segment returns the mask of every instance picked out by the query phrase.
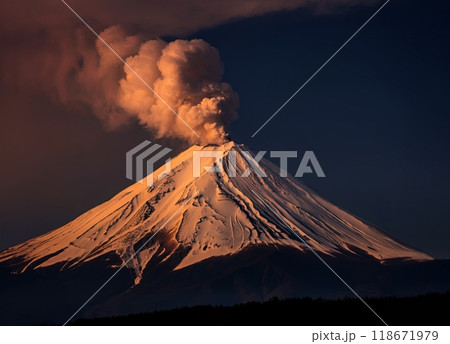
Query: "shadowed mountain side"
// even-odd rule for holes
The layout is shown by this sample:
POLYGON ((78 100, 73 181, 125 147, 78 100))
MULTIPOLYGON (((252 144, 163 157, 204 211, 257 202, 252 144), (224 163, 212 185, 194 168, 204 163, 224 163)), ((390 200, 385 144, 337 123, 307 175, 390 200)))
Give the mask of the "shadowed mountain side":
MULTIPOLYGON (((88 318, 166 310, 178 307, 202 305, 232 305, 252 301, 267 301, 274 297, 284 298, 319 297, 330 299, 352 297, 350 292, 314 255, 302 253, 294 248, 268 246, 264 247, 254 246, 234 255, 210 258, 185 268, 173 271, 172 267, 184 256, 181 251, 164 262, 155 262, 147 268, 140 284, 133 286, 133 276, 130 270, 124 269, 81 311, 78 317, 88 318)), ((0 319, 2 324, 19 324, 64 323, 107 279, 116 270, 104 268, 103 259, 118 259, 112 256, 101 258, 85 264, 85 269, 72 268, 61 271, 57 268, 39 269, 18 275, 11 275, 6 269, 2 269, 1 304, 3 312, 0 319)), ((392 262, 384 264, 354 255, 344 255, 337 257, 323 257, 361 296, 409 296, 450 290, 449 261, 405 262, 392 262)), ((373 319, 374 315, 363 306, 358 315, 365 319, 373 319)))

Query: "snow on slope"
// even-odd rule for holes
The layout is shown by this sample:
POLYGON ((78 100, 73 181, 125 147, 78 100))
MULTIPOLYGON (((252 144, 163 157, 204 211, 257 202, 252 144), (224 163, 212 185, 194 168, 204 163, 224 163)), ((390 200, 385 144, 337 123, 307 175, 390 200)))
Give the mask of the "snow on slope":
MULTIPOLYGON (((248 166, 241 152, 246 148, 232 141, 220 146, 194 146, 172 159, 172 172, 150 188, 144 184, 137 183, 124 190, 108 201, 92 209, 61 228, 8 249, 0 253, 0 262, 20 262, 20 272, 63 263, 62 269, 76 266, 109 253, 116 253, 125 263, 151 235, 160 229, 169 218, 173 217, 149 243, 131 261, 128 267, 134 269, 138 284, 146 266, 153 258, 166 259, 181 249, 187 253, 175 269, 180 269, 210 257, 236 253, 249 245, 268 245, 291 246, 301 251, 308 250, 265 205, 254 195, 253 190, 317 251, 327 255, 335 255, 344 251, 360 254, 364 252, 382 261, 391 258, 403 258, 426 261, 432 257, 401 244, 379 230, 333 205, 293 178, 281 178, 276 168, 265 159, 259 163, 267 175, 265 179, 252 172, 248 177, 229 177, 226 172, 216 173, 203 172, 199 178, 193 178, 192 154, 194 150, 225 150, 225 162, 230 150, 237 151, 237 176, 241 175, 248 166), (196 195, 174 216, 175 212, 198 190, 196 195)), ((202 165, 212 165, 213 159, 202 159, 202 165)), ((155 174, 162 172, 164 165, 155 174)))

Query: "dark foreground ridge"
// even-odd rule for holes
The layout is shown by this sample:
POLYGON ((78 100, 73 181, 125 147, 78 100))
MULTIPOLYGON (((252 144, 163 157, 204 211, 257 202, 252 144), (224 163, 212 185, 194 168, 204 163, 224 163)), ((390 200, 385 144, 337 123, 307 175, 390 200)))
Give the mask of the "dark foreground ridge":
MULTIPOLYGON (((171 325, 175 326, 190 325, 219 325, 276 326, 287 325, 292 326, 305 325, 382 325, 379 319, 357 299, 348 298, 336 300, 313 299, 309 298, 279 300, 278 298, 274 298, 269 301, 263 302, 250 302, 229 307, 221 306, 200 306, 177 308, 172 310, 138 314, 90 319, 79 319, 69 325, 138 325, 142 326, 157 325, 162 326, 171 325)), ((442 294, 431 294, 413 297, 406 297, 366 298, 367 303, 390 325, 450 325, 450 316, 447 311, 450 307, 450 291, 442 294)))
MULTIPOLYGON (((74 319, 98 319, 102 317, 137 315, 130 319, 124 318, 97 320, 106 324, 159 324, 163 325, 218 324, 298 325, 303 324, 379 324, 380 320, 358 300, 344 299, 354 295, 311 254, 300 253, 294 249, 274 247, 256 247, 231 256, 213 257, 180 270, 173 270, 174 263, 169 260, 153 263, 147 267, 140 284, 133 286, 133 276, 124 268, 74 319), (283 301, 268 301, 276 297, 283 301), (209 305, 212 307, 195 307, 199 305, 209 305)), ((442 324, 441 318, 437 315, 450 308, 448 292, 450 288, 450 260, 419 262, 392 261, 384 264, 358 256, 327 257, 327 262, 344 277, 346 281, 361 297, 369 297, 368 304, 389 324, 442 324)), ((0 268, 0 325, 13 325, 63 324, 117 269, 105 267, 105 261, 112 263, 121 262, 114 256, 108 256, 86 263, 80 268, 62 270, 58 265, 14 275, 8 267, 0 268)))

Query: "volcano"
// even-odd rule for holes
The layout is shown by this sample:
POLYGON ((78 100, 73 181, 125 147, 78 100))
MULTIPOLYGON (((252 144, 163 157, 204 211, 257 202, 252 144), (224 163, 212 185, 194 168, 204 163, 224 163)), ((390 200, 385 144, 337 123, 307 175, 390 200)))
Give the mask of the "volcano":
MULTIPOLYGON (((310 248, 346 273, 362 293, 390 294, 380 282, 380 273, 390 280, 391 287, 398 284, 391 269, 387 276, 383 266, 407 266, 433 261, 432 257, 397 241, 388 234, 332 204, 292 176, 282 178, 277 167, 264 158, 258 163, 267 176, 244 172, 249 168, 243 145, 231 141, 221 145, 193 146, 171 160, 171 172, 150 187, 143 181, 131 185, 108 201, 94 208, 62 227, 1 252, 0 265, 13 284, 21 278, 31 284, 53 279, 55 285, 64 285, 64 293, 82 291, 80 297, 61 297, 58 302, 65 304, 64 311, 84 301, 82 295, 89 295, 112 273, 125 264, 123 271, 105 294, 86 308, 87 316, 119 314, 197 304, 228 303, 265 299, 275 296, 346 296, 348 291, 311 255, 310 248), (227 167, 215 174, 203 169, 199 177, 193 177, 193 151, 223 151, 224 166, 228 166, 232 151, 235 161, 236 177, 231 177, 227 167)), ((35 290, 53 295, 61 293, 61 289, 44 287, 40 284, 35 290)), ((214 158, 204 158, 201 165, 212 166, 216 162, 214 158)), ((164 165, 153 174, 158 175, 164 171, 164 165)), ((409 289, 403 285, 400 289, 406 293, 409 289)))

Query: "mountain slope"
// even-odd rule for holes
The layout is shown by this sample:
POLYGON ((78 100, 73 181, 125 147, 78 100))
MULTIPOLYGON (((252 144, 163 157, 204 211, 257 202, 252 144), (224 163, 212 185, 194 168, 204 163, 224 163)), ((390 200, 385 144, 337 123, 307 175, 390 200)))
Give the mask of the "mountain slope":
MULTIPOLYGON (((322 254, 333 256, 343 253, 371 256, 380 261, 396 258, 419 260, 430 260, 430 256, 403 245, 378 229, 353 216, 320 197, 317 193, 291 177, 281 179, 275 166, 264 159, 259 163, 267 175, 266 179, 252 172, 248 177, 239 177, 249 167, 242 153, 246 148, 231 141, 221 146, 194 146, 172 159, 172 172, 149 188, 145 183, 137 183, 124 190, 108 201, 92 209, 66 225, 49 233, 8 249, 0 253, 0 262, 15 266, 18 272, 57 265, 64 269, 80 266, 86 262, 115 253, 123 263, 133 257, 127 266, 135 273, 135 283, 139 283, 146 266, 152 261, 165 261, 176 254, 179 258, 173 269, 178 270, 210 258, 238 253, 248 246, 287 246, 303 252, 307 249, 273 213, 272 209, 313 248, 322 254), (229 177, 226 171, 218 173, 209 173, 203 170, 200 177, 193 178, 192 153, 196 150, 223 150, 225 164, 230 158, 229 151, 236 151, 236 167, 237 177, 229 177), (135 255, 141 246, 159 229, 159 234, 135 255), (271 210, 253 193, 255 192, 269 205, 271 210), (188 199, 188 204, 179 210, 188 199)), ((213 158, 205 158, 201 160, 204 166, 213 165, 213 158)), ((164 165, 155 174, 163 173, 164 165)))

